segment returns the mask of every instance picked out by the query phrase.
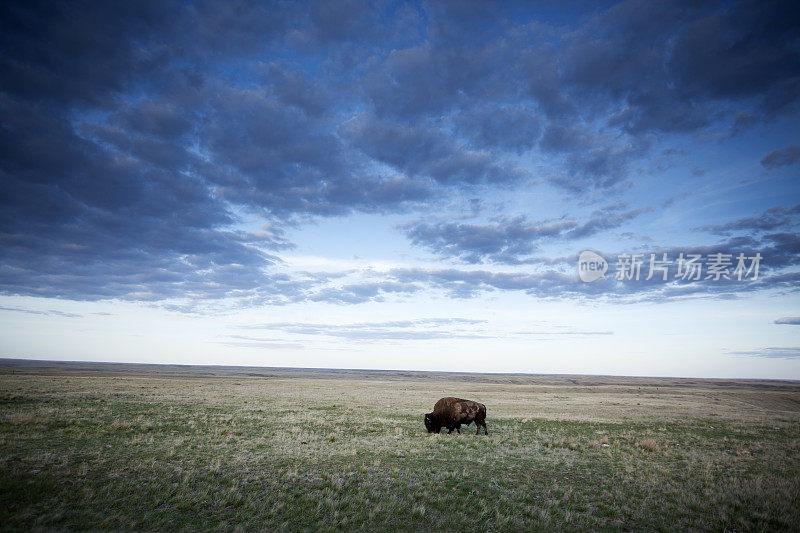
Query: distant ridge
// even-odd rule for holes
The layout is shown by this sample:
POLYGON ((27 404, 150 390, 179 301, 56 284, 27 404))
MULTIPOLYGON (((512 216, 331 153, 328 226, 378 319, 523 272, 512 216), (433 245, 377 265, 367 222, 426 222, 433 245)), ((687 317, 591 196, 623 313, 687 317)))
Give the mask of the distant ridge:
POLYGON ((643 386, 694 386, 702 384, 718 387, 724 387, 744 383, 757 387, 772 388, 776 386, 800 384, 799 380, 761 379, 730 379, 708 378, 618 376, 600 375, 455 372, 402 370, 310 368, 171 364, 102 362, 56 361, 7 358, 0 358, 0 373, 67 373, 79 375, 100 375, 133 374, 194 377, 300 379, 351 379, 385 381, 451 381, 516 384, 521 385, 571 385, 579 387, 632 385, 643 386))

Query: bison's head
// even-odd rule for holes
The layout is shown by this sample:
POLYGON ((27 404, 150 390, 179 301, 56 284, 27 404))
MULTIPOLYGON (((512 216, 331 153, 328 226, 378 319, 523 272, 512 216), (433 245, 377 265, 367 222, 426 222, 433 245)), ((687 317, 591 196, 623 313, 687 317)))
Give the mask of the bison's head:
POLYGON ((433 423, 432 414, 434 413, 426 413, 424 419, 425 426, 429 434, 430 433, 435 432, 434 421, 433 423))

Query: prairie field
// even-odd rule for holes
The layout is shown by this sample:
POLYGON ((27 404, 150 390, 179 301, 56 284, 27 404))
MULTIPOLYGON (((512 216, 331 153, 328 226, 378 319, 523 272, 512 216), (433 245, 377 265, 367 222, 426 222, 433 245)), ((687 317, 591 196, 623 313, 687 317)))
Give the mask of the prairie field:
POLYGON ((555 530, 797 530, 800 525, 800 384, 795 382, 565 376, 310 370, 24 362, 0 360, 0 527, 4 530, 555 530), (426 434, 422 417, 440 397, 453 395, 485 403, 489 436, 476 436, 474 424, 454 434, 426 434))

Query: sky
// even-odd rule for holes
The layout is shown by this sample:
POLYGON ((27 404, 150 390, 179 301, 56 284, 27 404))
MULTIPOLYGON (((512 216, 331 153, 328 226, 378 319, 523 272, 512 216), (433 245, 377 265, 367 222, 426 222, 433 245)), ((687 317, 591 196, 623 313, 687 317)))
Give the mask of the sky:
POLYGON ((328 1, 314 2, 25 2, 0 5, 0 357, 56 360, 500 372, 800 379, 800 10, 796 2, 468 2, 328 1))

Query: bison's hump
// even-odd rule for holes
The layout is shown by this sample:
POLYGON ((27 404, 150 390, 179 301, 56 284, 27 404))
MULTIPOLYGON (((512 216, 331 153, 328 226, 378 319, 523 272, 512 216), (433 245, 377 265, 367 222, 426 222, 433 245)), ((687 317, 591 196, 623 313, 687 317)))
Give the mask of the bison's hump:
POLYGON ((446 397, 439 400, 434 407, 434 414, 437 418, 447 421, 472 420, 485 412, 485 407, 481 404, 477 402, 454 397, 446 397))

